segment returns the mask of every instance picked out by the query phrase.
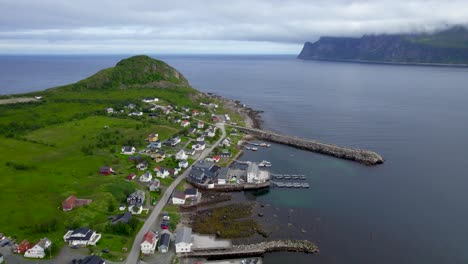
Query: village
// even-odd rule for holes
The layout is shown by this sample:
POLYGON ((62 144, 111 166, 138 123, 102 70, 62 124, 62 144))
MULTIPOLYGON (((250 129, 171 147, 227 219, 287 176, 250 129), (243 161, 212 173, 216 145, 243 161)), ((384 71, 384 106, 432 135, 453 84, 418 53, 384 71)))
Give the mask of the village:
MULTIPOLYGON (((262 168, 271 166, 266 160, 260 163, 235 161, 244 148, 243 133, 230 127, 226 130, 224 125, 232 123, 229 114, 215 114, 214 110, 219 106, 212 103, 200 103, 200 107, 207 107, 209 114, 196 109, 185 107, 179 109, 155 98, 144 98, 141 102, 149 109, 149 113, 144 113, 137 105, 132 103, 119 110, 108 107, 104 114, 126 116, 130 118, 139 118, 146 117, 152 119, 164 116, 175 125, 180 127, 180 132, 169 138, 160 138, 157 131, 148 131, 146 146, 121 146, 120 155, 135 167, 129 174, 123 175, 121 171, 109 165, 104 165, 96 169, 96 173, 101 176, 120 177, 125 181, 134 182, 138 187, 126 197, 126 202, 117 206, 121 214, 109 216, 109 225, 113 226, 110 230, 131 226, 132 230, 138 228, 138 221, 151 222, 151 216, 164 195, 170 196, 168 205, 162 204, 164 208, 170 207, 172 212, 162 211, 156 215, 157 219, 148 230, 139 230, 143 235, 142 239, 134 242, 139 244, 138 253, 143 257, 156 261, 149 256, 156 254, 174 253, 180 256, 196 250, 206 250, 212 248, 231 248, 230 242, 218 240, 211 237, 192 233, 192 228, 178 224, 177 206, 194 205, 201 201, 204 190, 234 191, 240 190, 268 188, 270 184, 270 172, 262 168), (181 182, 174 186, 174 180, 181 182)), ((18 243, 10 237, 0 234, 0 247, 9 246, 14 254, 22 255, 27 259, 41 259, 51 255, 52 241, 45 237, 33 243, 25 239, 18 243)), ((64 232, 63 242, 73 249, 97 246, 103 235, 85 225, 64 232)), ((62 201, 61 208, 64 213, 69 212, 79 207, 87 206, 93 203, 92 199, 71 195, 62 201)), ((73 259, 74 263, 107 263, 99 256, 110 251, 104 249, 90 256, 79 259, 73 259)), ((0 264, 4 257, 0 254, 0 264)), ((124 252, 130 249, 123 248, 124 252)), ((130 250, 129 261, 132 254, 130 250)))

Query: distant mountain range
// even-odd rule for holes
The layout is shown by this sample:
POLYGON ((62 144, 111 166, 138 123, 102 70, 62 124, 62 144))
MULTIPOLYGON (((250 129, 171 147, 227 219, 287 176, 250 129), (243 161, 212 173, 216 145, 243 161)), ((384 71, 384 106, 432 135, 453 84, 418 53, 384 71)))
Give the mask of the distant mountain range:
POLYGON ((433 33, 405 34, 395 34, 365 35, 359 38, 345 37, 322 37, 314 43, 306 42, 298 58, 308 60, 325 60, 388 63, 419 64, 435 64, 458 65, 468 66, 468 29, 462 26, 455 26, 451 28, 433 33))

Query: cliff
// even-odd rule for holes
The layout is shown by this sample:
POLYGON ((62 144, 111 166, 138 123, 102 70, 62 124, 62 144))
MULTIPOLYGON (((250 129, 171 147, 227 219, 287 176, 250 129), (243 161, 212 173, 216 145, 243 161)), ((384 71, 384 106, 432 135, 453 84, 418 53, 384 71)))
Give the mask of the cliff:
POLYGON ((343 37, 322 37, 314 43, 306 42, 301 52, 298 56, 299 59, 351 61, 393 63, 418 64, 436 64, 459 65, 468 66, 468 31, 465 27, 457 26, 449 29, 432 33, 408 34, 378 35, 365 35, 359 38, 343 37))

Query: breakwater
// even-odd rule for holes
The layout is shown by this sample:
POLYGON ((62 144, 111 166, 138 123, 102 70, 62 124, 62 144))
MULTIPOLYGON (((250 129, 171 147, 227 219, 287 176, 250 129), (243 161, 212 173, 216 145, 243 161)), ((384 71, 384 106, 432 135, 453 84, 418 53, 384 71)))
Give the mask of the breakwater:
POLYGON ((352 148, 319 142, 315 140, 310 140, 281 134, 274 132, 251 128, 247 128, 238 126, 232 126, 242 132, 247 133, 257 138, 276 143, 287 145, 306 150, 353 161, 356 161, 368 165, 374 165, 381 164, 385 161, 380 155, 372 151, 352 148))
POLYGON ((199 189, 223 192, 234 192, 248 190, 256 190, 268 188, 270 187, 270 182, 268 181, 261 183, 246 183, 224 184, 202 184, 195 182, 192 181, 188 178, 187 180, 190 184, 199 189))
POLYGON ((199 250, 194 250, 188 253, 184 253, 179 256, 183 257, 187 257, 191 258, 198 257, 210 259, 223 259, 237 257, 262 256, 266 253, 271 252, 277 252, 286 251, 291 252, 314 253, 318 253, 319 249, 316 245, 306 240, 278 240, 272 241, 263 242, 255 244, 241 245, 234 245, 228 248, 199 250))

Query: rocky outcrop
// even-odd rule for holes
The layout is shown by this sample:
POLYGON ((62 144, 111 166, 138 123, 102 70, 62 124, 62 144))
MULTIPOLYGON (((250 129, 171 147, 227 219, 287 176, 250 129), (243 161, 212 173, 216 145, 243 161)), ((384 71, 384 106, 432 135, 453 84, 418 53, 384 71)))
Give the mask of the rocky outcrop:
POLYGON ((374 165, 381 164, 385 161, 380 155, 372 151, 359 149, 356 149, 323 143, 313 140, 304 139, 280 134, 273 132, 256 129, 234 126, 241 131, 252 135, 258 138, 272 142, 283 144, 310 151, 332 156, 339 158, 355 161, 368 165, 374 165))

